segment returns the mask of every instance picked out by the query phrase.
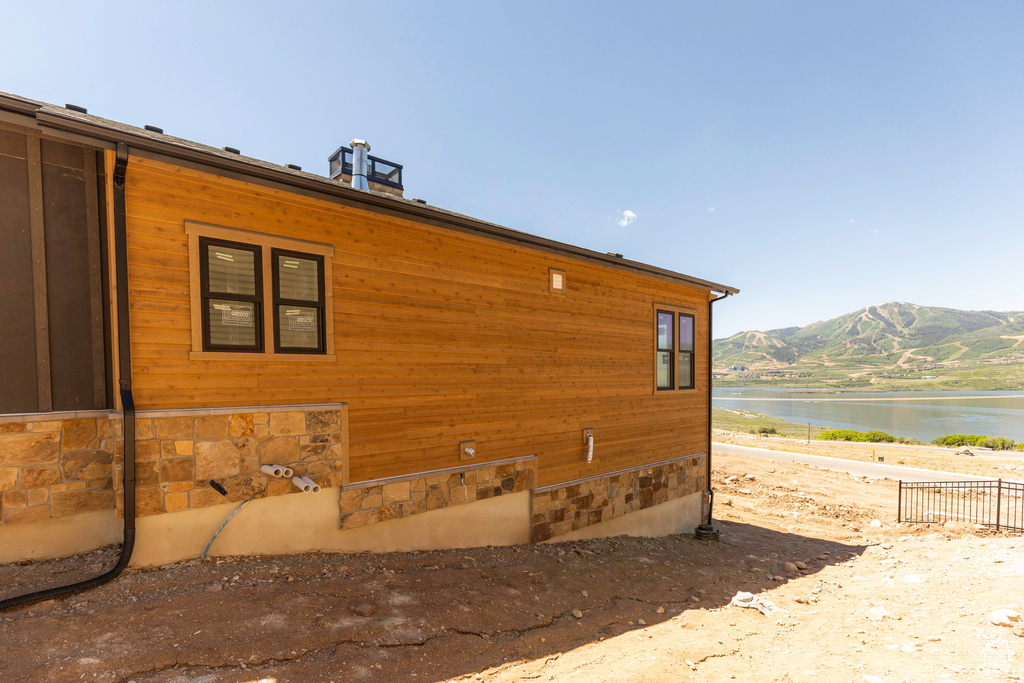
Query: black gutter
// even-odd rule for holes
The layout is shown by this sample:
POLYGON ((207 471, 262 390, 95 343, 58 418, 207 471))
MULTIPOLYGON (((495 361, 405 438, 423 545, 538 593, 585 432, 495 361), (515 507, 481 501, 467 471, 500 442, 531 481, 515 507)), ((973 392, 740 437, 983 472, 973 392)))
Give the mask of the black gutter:
POLYGON ((0 611, 18 608, 50 599, 63 598, 100 586, 118 577, 129 564, 134 549, 135 531, 135 410, 132 392, 128 290, 127 249, 125 198, 125 179, 128 160, 128 146, 120 142, 117 146, 116 161, 113 174, 113 196, 118 336, 120 391, 123 411, 124 474, 124 525, 123 540, 119 557, 114 567, 101 575, 72 584, 38 591, 0 601, 0 611))
POLYGON ((706 520, 696 528, 695 535, 699 538, 704 538, 718 540, 720 534, 713 526, 713 507, 714 493, 711 482, 712 468, 712 397, 713 375, 713 303, 729 296, 732 292, 727 291, 721 296, 709 300, 708 309, 708 376, 707 409, 708 420, 707 427, 706 472, 706 494, 708 498, 708 510, 706 520))

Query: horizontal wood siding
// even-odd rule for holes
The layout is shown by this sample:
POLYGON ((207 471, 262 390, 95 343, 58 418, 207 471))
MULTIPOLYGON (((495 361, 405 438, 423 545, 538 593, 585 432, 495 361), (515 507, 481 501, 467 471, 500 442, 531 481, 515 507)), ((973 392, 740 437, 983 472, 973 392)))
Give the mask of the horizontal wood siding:
POLYGON ((540 486, 701 452, 707 447, 707 291, 669 281, 340 205, 135 157, 128 164, 127 207, 135 398, 140 409, 292 403, 349 402, 351 480, 373 479, 458 465, 460 440, 475 439, 480 461, 538 454, 540 486), (188 360, 191 338, 186 220, 333 245, 334 363, 262 362, 259 355, 239 354, 237 360, 188 360), (696 313, 696 389, 691 391, 653 393, 654 303, 693 308, 696 313), (585 463, 581 429, 595 429, 595 458, 591 465, 585 463), (549 268, 566 271, 566 294, 549 292, 549 268))

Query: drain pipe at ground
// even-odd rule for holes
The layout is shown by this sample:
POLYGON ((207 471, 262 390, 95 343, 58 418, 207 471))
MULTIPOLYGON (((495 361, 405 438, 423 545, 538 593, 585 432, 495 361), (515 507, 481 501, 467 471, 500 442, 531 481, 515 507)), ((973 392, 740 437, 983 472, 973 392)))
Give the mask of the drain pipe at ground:
POLYGON ((708 368, 707 413, 708 417, 706 459, 706 495, 708 499, 708 508, 706 520, 695 529, 696 538, 719 540, 720 532, 713 527, 712 520, 714 493, 711 483, 712 467, 711 461, 712 445, 712 436, 711 432, 712 418, 713 352, 713 303, 728 297, 732 293, 727 291, 721 296, 709 300, 708 309, 708 368))
POLYGON ((129 150, 126 144, 118 142, 113 177, 113 198, 118 344, 120 391, 123 413, 123 432, 124 460, 123 466, 124 522, 123 540, 119 557, 115 566, 104 574, 72 584, 34 592, 0 601, 0 611, 18 608, 50 599, 63 598, 100 586, 118 577, 129 564, 134 549, 135 531, 135 411, 132 388, 130 341, 125 194, 125 180, 129 150))

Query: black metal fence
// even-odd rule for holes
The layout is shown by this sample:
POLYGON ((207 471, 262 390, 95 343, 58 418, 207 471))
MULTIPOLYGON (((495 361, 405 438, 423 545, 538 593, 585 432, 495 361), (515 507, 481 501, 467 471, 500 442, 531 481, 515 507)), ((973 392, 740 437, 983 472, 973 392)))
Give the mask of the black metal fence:
POLYGON ((1000 530, 1024 533, 1024 483, 999 480, 984 480, 940 482, 899 482, 898 507, 898 522, 925 523, 938 523, 952 521, 985 525, 1000 530))

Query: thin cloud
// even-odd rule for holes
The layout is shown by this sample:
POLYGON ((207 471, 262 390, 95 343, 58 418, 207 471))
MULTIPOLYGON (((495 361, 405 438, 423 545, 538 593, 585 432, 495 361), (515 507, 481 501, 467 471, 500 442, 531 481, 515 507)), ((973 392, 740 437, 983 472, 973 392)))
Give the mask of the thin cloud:
POLYGON ((621 212, 621 217, 616 223, 621 227, 625 227, 629 225, 635 221, 637 217, 636 213, 630 210, 625 210, 621 212))
POLYGON ((712 206, 707 209, 708 212, 715 212, 716 208, 717 207, 712 206))

